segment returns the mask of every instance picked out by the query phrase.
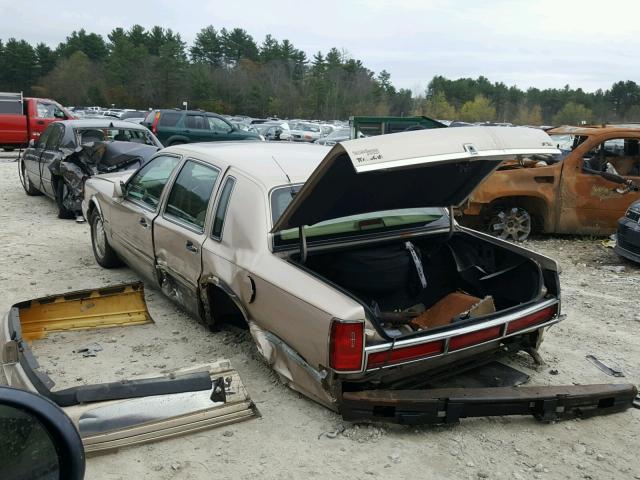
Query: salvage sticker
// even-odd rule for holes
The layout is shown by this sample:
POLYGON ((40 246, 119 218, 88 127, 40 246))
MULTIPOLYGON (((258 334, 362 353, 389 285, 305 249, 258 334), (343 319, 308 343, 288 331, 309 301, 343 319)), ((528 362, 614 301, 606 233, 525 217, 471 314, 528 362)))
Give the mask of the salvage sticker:
POLYGON ((359 164, 377 163, 383 160, 383 157, 378 148, 372 148, 370 149, 356 150, 351 153, 356 162, 359 164))

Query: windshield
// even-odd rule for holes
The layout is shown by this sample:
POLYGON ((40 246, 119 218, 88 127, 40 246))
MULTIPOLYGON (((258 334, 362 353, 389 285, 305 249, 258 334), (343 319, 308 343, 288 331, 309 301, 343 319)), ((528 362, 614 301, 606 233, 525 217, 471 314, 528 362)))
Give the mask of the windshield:
MULTIPOLYGON (((424 226, 440 219, 446 214, 443 208, 436 207, 397 209, 365 213, 327 220, 304 228, 306 238, 310 242, 332 238, 348 237, 353 235, 391 231, 424 226)), ((275 223, 303 185, 277 187, 271 194, 272 220, 275 223)), ((274 237, 275 246, 279 246, 298 243, 299 231, 296 227, 278 232, 274 237)))

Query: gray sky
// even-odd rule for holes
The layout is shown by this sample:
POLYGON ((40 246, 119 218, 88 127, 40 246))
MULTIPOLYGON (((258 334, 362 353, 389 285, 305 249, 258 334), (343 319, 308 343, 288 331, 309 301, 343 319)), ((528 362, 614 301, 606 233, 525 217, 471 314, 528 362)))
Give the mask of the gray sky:
POLYGON ((95 2, 88 0, 32 0, 28 2, 0 0, 0 39, 21 38, 33 43, 42 42, 55 46, 74 30, 82 28, 105 35, 118 26, 127 28, 136 23, 148 27, 158 25, 178 31, 189 45, 202 27, 212 24, 216 29, 242 27, 260 44, 268 32, 279 40, 287 38, 310 57, 319 50, 324 53, 333 46, 343 49, 377 73, 383 69, 389 71, 396 86, 422 92, 430 79, 437 74, 450 78, 486 76, 491 80, 521 87, 563 87, 566 83, 589 91, 608 87, 617 80, 640 80, 640 63, 636 54, 640 49, 640 2, 636 0, 615 0, 609 3, 590 0, 489 0, 485 1, 411 0, 322 0, 313 2, 252 0, 156 0, 150 1, 114 0, 95 2))

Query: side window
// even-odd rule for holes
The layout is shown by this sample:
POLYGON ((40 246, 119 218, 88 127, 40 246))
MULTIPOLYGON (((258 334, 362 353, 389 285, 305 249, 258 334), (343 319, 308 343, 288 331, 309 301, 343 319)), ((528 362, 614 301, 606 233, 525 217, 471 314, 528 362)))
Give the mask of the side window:
POLYGON ((228 177, 225 183, 216 209, 212 233, 212 237, 217 240, 221 240, 224 222, 230 199, 235 183, 235 178, 231 177, 228 177))
POLYGON ((65 113, 60 107, 56 105, 52 105, 53 109, 53 116, 56 118, 61 119, 65 119, 67 118, 65 113))
POLYGON ((183 166, 172 187, 165 210, 165 215, 176 218, 193 226, 203 232, 207 208, 213 188, 220 173, 219 169, 203 165, 194 161, 188 160, 183 166))
MULTIPOLYGON (((160 117, 158 125, 163 126, 172 127, 176 125, 181 118, 182 114, 177 112, 161 112, 160 117)), ((153 121, 153 117, 150 113, 145 122, 152 123, 153 121)))
POLYGON ((204 116, 200 115, 187 115, 185 122, 186 129, 187 128, 197 129, 202 130, 209 130, 209 125, 204 116))
POLYGON ((126 198, 141 203, 150 208, 155 210, 159 202, 160 197, 166 183, 171 174, 181 159, 171 156, 157 156, 135 174, 127 184, 126 193, 126 198))
POLYGON ((64 127, 60 124, 55 124, 52 129, 47 141, 46 145, 46 149, 49 150, 54 149, 58 147, 62 139, 64 132, 64 127))
POLYGON ((640 151, 638 139, 616 138, 607 140, 591 150, 585 156, 584 161, 584 165, 588 173, 602 172, 606 171, 612 173, 624 176, 640 176, 640 151))
POLYGON ((45 148, 48 138, 53 130, 57 127, 53 124, 47 127, 47 128, 40 136, 37 143, 37 148, 45 148))
POLYGON ((55 112, 56 108, 55 105, 38 101, 36 106, 37 112, 37 118, 55 118, 55 112))
POLYGON ((231 125, 219 118, 215 117, 207 117, 209 124, 211 130, 217 133, 230 133, 233 129, 231 125))

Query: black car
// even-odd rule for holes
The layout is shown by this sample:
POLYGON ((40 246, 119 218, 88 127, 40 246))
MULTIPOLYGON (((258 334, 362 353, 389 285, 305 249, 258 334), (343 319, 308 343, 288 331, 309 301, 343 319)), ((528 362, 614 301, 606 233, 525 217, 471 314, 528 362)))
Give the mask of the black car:
POLYGON ((165 146, 189 143, 219 141, 248 140, 261 140, 259 134, 239 129, 235 127, 223 117, 213 113, 196 110, 158 109, 149 112, 142 124, 151 130, 165 146))
POLYGON ((617 241, 614 250, 617 254, 632 261, 640 263, 640 200, 630 205, 625 214, 618 222, 617 241))
POLYGON ((32 141, 21 158, 19 172, 23 186, 27 194, 31 196, 43 194, 55 200, 58 206, 58 218, 79 218, 81 211, 82 192, 85 180, 94 174, 134 169, 138 168, 147 162, 162 146, 158 139, 145 127, 130 122, 111 119, 87 119, 52 122, 36 141, 32 141))

